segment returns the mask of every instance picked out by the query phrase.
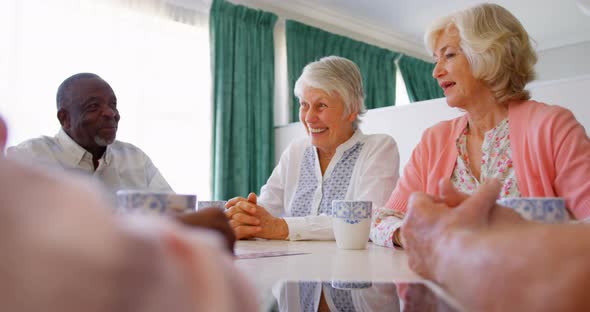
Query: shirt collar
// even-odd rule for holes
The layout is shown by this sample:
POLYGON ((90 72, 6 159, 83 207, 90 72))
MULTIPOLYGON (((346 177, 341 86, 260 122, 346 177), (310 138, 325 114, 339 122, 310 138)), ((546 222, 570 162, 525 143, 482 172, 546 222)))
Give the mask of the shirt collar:
POLYGON ((114 142, 108 145, 107 146, 105 152, 102 157, 101 159, 103 159, 104 163, 104 165, 109 165, 111 161, 112 157, 112 144, 114 144, 114 142))
POLYGON ((62 147, 64 151, 65 157, 67 157, 70 162, 77 164, 81 162, 87 152, 86 150, 79 145, 61 128, 60 129, 56 136, 55 135, 56 139, 62 147))
MULTIPOLYGON (((352 148, 362 139, 364 135, 360 129, 357 129, 349 139, 337 147, 335 153, 328 166, 323 176, 326 177, 330 177, 336 165, 341 159, 345 152, 352 148)), ((313 146, 316 152, 314 155, 317 159, 318 163, 316 168, 319 175, 321 175, 320 171, 319 162, 319 157, 317 151, 317 147, 313 146)))
POLYGON ((338 146, 336 150, 336 154, 342 153, 347 150, 351 148, 358 142, 359 142, 363 135, 362 131, 358 128, 349 139, 343 143, 338 146))
MULTIPOLYGON (((79 164, 87 154, 92 160, 92 154, 79 145, 61 128, 60 129, 55 137, 59 143, 63 148, 65 153, 69 160, 73 163, 79 164)), ((112 158, 112 154, 110 150, 110 144, 106 149, 106 150, 102 158, 105 162, 105 166, 109 164, 112 158)))

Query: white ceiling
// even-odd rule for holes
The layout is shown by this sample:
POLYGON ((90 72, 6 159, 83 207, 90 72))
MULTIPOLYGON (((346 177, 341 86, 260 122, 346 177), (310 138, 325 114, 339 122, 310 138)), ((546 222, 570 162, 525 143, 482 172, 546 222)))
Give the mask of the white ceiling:
MULTIPOLYGON (((473 0, 454 0, 450 1, 428 0, 273 0, 258 0, 257 2, 279 9, 284 12, 293 12, 345 28, 361 28, 359 32, 363 33, 376 34, 382 40, 389 38, 396 38, 406 50, 424 54, 423 41, 423 34, 426 27, 436 18, 481 2, 473 0)), ((584 15, 578 6, 576 0, 496 0, 492 1, 503 6, 513 13, 522 23, 536 43, 538 51, 584 42, 590 42, 590 16, 584 15)), ((590 0, 577 0, 582 2, 590 0)))

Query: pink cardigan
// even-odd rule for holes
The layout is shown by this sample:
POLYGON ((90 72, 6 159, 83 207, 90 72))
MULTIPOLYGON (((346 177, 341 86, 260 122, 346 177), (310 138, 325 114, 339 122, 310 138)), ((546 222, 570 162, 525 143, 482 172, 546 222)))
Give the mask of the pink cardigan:
MULTIPOLYGON (((563 197, 572 215, 577 219, 583 219, 590 216, 590 141, 582 125, 578 122, 570 111, 562 107, 531 101, 509 103, 509 127, 513 161, 519 190, 523 197, 563 197)), ((410 159, 404 170, 403 174, 386 205, 387 208, 403 212, 407 210, 407 200, 412 192, 425 192, 431 194, 438 194, 438 181, 442 178, 451 178, 458 154, 455 142, 467 124, 467 115, 455 119, 441 122, 425 131, 419 143, 413 151, 410 159)))

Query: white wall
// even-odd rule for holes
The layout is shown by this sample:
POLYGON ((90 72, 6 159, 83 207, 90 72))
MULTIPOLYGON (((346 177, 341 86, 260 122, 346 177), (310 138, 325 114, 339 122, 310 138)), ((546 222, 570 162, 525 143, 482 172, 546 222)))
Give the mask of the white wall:
MULTIPOLYGON (((423 131, 438 121, 453 118, 462 114, 458 110, 448 107, 444 98, 413 103, 409 105, 380 108, 369 110, 362 120, 360 127, 365 134, 384 133, 391 135, 396 140, 400 154, 400 165, 403 166, 408 161, 411 151, 419 140, 423 131)), ((279 161, 279 156, 292 140, 306 135, 303 125, 299 122, 280 127, 275 128, 275 149, 276 161, 279 161)))
POLYGON ((587 134, 590 134, 590 105, 588 105, 590 97, 588 93, 590 90, 590 74, 577 77, 537 83, 531 84, 530 88, 533 99, 547 103, 560 105, 569 109, 573 112, 579 122, 585 127, 587 134))
POLYGON ((583 43, 545 50, 538 53, 538 62, 536 68, 538 75, 538 80, 543 81, 561 79, 581 76, 582 75, 590 75, 590 62, 588 58, 590 55, 590 42, 583 42, 583 43))
MULTIPOLYGON (((424 130, 440 121, 450 119, 463 114, 459 111, 448 107, 445 98, 419 102, 404 106, 388 107, 370 110, 362 120, 361 127, 364 133, 386 133, 392 136, 397 141, 400 154, 400 171, 405 166, 413 149, 418 142, 424 130)), ((580 123, 584 125, 586 129, 590 129, 590 107, 587 103, 589 97, 587 93, 590 88, 590 75, 576 78, 530 84, 529 89, 532 93, 533 99, 550 104, 557 104, 566 107, 572 111, 580 123)), ((275 129, 275 146, 276 160, 278 160, 282 152, 292 140, 306 135, 302 124, 298 122, 275 129)))

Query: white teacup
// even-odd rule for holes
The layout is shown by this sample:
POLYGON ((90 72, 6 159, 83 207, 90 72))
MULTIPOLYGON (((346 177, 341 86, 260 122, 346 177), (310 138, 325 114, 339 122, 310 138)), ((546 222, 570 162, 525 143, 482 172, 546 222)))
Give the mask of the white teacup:
POLYGON ((117 199, 118 212, 128 214, 173 215, 193 211, 195 210, 196 199, 196 195, 186 195, 171 193, 129 190, 121 190, 116 193, 117 199))
POLYGON ((371 221, 372 201, 334 200, 332 203, 332 221, 334 234, 336 241, 337 247, 343 249, 365 249, 368 243, 371 221))
POLYGON ((521 215, 524 218, 528 220, 547 223, 563 223, 569 221, 570 217, 565 205, 565 201, 563 198, 549 197, 545 198, 539 197, 519 197, 515 198, 504 198, 497 200, 498 204, 511 208, 521 215))
POLYGON ((332 280, 330 285, 334 288, 344 290, 366 289, 372 287, 372 282, 368 281, 354 281, 336 280, 332 280))
POLYGON ((198 210, 209 208, 217 208, 221 210, 225 210, 225 206, 226 202, 227 201, 221 200, 217 201, 198 201, 198 210))

